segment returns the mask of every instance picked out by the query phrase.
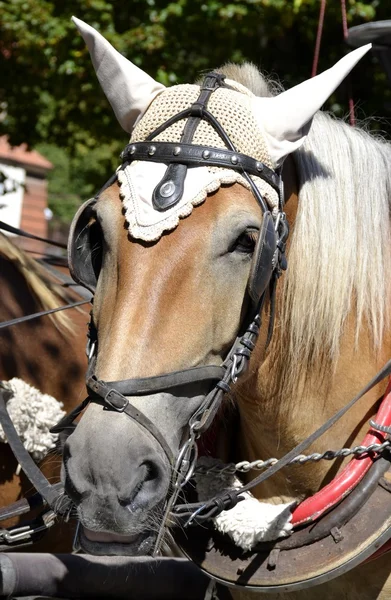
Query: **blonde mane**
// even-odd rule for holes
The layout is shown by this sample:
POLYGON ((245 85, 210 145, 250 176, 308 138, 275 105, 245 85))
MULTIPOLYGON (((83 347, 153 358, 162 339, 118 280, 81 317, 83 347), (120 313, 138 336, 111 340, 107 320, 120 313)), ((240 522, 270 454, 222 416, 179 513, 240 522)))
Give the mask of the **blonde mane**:
MULTIPOLYGON (((23 277, 34 296, 43 310, 48 310, 70 302, 70 298, 64 291, 62 287, 50 280, 46 271, 37 262, 32 259, 21 249, 15 245, 4 235, 0 233, 0 254, 6 259, 10 261, 23 277)), ((59 312, 49 316, 55 325, 63 328, 70 332, 73 329, 72 322, 66 314, 59 312)))
MULTIPOLYGON (((310 369, 323 373, 334 367, 338 359, 340 343, 348 315, 353 312, 356 322, 356 342, 364 324, 368 326, 371 332, 374 350, 380 348, 385 330, 389 325, 389 308, 390 298, 389 269, 391 262, 390 212, 391 190, 391 144, 368 133, 358 127, 354 128, 320 111, 315 117, 306 144, 293 155, 299 183, 299 198, 297 218, 291 236, 288 271, 282 277, 280 323, 271 351, 283 371, 282 378, 285 384, 290 380, 290 390, 294 390, 310 369)), ((267 96, 275 93, 276 85, 263 77, 253 65, 228 66, 221 69, 226 75, 249 87, 255 94, 267 96)))

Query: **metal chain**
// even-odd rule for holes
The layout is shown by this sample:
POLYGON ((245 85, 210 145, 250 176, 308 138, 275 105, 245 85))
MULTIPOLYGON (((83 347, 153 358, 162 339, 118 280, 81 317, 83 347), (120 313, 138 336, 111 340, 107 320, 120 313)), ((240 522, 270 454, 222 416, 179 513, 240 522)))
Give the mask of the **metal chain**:
MULTIPOLYGON (((343 448, 335 451, 329 450, 322 453, 315 453, 308 455, 301 454, 295 457, 289 462, 287 466, 298 464, 303 465, 309 462, 318 462, 321 460, 327 460, 329 461, 350 456, 362 456, 365 454, 381 454, 391 446, 391 440, 387 440, 381 444, 375 443, 368 446, 356 446, 352 448, 343 448)), ((195 472, 202 475, 209 474, 216 474, 225 473, 234 475, 237 472, 245 473, 251 470, 264 470, 278 462, 278 458, 271 458, 266 460, 244 461, 235 464, 231 463, 223 466, 216 465, 209 467, 197 466, 195 472)))

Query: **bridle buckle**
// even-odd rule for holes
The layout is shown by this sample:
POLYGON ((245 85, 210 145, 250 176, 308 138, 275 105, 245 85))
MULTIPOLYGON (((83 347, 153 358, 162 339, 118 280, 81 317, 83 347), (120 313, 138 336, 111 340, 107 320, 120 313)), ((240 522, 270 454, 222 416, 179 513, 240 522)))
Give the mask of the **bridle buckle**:
POLYGON ((109 392, 105 395, 104 400, 105 404, 109 405, 113 409, 118 412, 124 412, 129 403, 129 400, 113 388, 108 391, 109 392))

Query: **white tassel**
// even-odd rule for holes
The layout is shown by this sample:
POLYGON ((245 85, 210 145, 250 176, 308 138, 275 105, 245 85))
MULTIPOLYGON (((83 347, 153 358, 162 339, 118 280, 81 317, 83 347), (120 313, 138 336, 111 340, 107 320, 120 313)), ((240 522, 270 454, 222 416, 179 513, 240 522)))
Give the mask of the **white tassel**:
MULTIPOLYGON (((7 409, 17 432, 27 450, 37 462, 43 459, 55 445, 58 435, 50 433, 50 428, 56 424, 65 415, 65 411, 61 410, 63 405, 50 395, 43 394, 37 389, 18 378, 14 378, 10 380, 2 382, 2 386, 8 389, 13 393, 13 397, 7 402, 7 409)), ((0 442, 6 443, 7 439, 0 425, 0 442)))
MULTIPOLYGON (((243 492, 245 499, 228 511, 224 511, 213 520, 214 526, 220 533, 228 535, 236 545, 245 551, 249 551, 260 542, 272 541, 289 536, 292 532, 292 526, 291 522, 292 514, 291 510, 296 506, 296 502, 284 503, 276 505, 259 501, 249 492, 243 492)), ((208 500, 228 490, 239 489, 243 484, 235 475, 223 471, 219 473, 196 473, 195 477, 198 496, 200 501, 208 500)), ((207 469, 217 465, 224 466, 222 462, 216 459, 204 457, 199 460, 197 465, 207 469)))

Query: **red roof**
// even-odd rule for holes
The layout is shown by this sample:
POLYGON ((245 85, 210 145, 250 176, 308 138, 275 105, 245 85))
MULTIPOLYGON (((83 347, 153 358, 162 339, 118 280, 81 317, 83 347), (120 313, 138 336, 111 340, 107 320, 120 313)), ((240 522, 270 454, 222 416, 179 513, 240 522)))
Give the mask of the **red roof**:
POLYGON ((0 159, 4 158, 13 162, 40 168, 42 169, 49 170, 53 168, 53 164, 41 155, 41 154, 34 150, 29 151, 27 148, 27 144, 23 144, 12 148, 8 143, 7 136, 0 136, 0 159))

